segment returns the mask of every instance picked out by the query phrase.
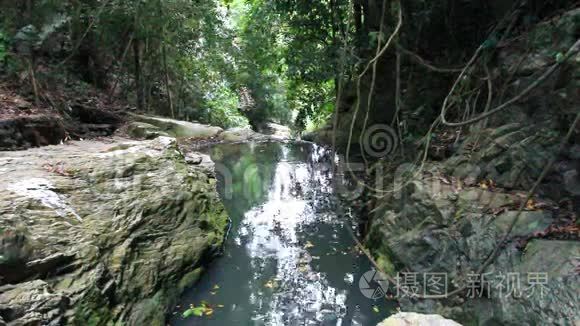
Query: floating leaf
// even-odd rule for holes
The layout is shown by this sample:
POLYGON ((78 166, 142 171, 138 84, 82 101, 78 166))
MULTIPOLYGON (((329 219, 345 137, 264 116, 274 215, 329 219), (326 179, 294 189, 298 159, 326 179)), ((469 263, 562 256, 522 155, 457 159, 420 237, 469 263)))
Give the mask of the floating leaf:
POLYGON ((375 313, 379 313, 380 311, 378 307, 377 306, 373 306, 372 308, 375 313))
POLYGON ((487 181, 481 181, 480 184, 479 183, 481 189, 487 190, 489 187, 486 182, 487 181))
POLYGON ((314 247, 314 243, 313 245, 310 241, 307 241, 306 245, 303 247, 306 249, 312 248, 314 247))
POLYGON ((193 316, 194 312, 193 313, 193 309, 189 309, 184 312, 183 311, 182 317, 184 318, 188 318, 192 316, 193 316))
POLYGON ((192 316, 202 317, 203 316, 209 316, 213 314, 214 310, 211 308, 207 302, 203 301, 200 306, 196 307, 194 306, 196 305, 191 304, 189 309, 183 312, 182 317, 184 318, 188 318, 192 316))
POLYGON ((527 201, 526 205, 526 209, 529 210, 534 210, 536 209, 535 202, 531 199, 527 201))
POLYGON ((277 287, 277 283, 275 281, 271 280, 267 282, 264 286, 267 288, 272 289, 277 287))
POLYGON ((458 179, 457 182, 457 190, 459 191, 463 190, 463 181, 460 179, 458 179))
POLYGON ((205 308, 203 307, 197 307, 193 309, 192 308, 194 316, 202 317, 205 311, 205 308))

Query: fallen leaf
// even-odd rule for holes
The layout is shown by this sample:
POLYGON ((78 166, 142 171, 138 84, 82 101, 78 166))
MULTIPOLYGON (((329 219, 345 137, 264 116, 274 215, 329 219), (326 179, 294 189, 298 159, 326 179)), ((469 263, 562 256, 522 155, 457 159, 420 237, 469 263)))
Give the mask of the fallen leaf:
POLYGON ((184 312, 183 311, 182 317, 184 318, 188 318, 192 316, 194 314, 193 309, 189 309, 184 312))
POLYGON ((314 247, 314 243, 313 245, 310 241, 307 241, 306 245, 303 247, 306 249, 312 248, 314 247))
POLYGON ((457 190, 459 191, 463 190, 463 183, 461 179, 458 179, 457 182, 457 190))
POLYGON ((479 183, 481 189, 487 190, 489 187, 486 182, 487 181, 481 181, 480 184, 479 183))
POLYGON ((264 286, 265 287, 271 289, 273 289, 277 287, 277 283, 275 281, 271 280, 267 282, 264 286))
POLYGON ((202 317, 205 310, 206 309, 202 307, 199 307, 192 309, 194 315, 200 317, 202 317))

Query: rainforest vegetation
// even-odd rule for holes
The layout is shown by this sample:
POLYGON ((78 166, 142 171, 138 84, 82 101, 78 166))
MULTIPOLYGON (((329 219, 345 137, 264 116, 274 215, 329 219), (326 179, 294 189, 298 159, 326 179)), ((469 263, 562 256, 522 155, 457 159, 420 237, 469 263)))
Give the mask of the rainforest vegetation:
POLYGON ((186 323, 189 317, 202 317, 218 325, 249 320, 266 320, 265 325, 303 324, 372 325, 400 310, 442 315, 469 325, 578 325, 578 284, 580 177, 580 2, 573 0, 0 0, 0 317, 0 325, 158 325, 186 323), (449 292, 440 300, 418 295, 385 306, 366 300, 360 280, 367 266, 394 285, 399 272, 442 272, 449 278, 449 292), (469 275, 491 272, 549 273, 545 297, 469 298, 469 275), (245 237, 270 244, 280 241, 271 260, 287 275, 259 276, 267 267, 257 246, 244 245, 245 237), (310 293, 305 288, 325 289, 331 279, 348 288, 349 296, 310 293), (344 185, 360 188, 355 197, 334 193, 344 185), (210 282, 207 275, 236 283, 225 289, 210 282), (294 292, 305 295, 295 304, 286 296, 294 292), (210 305, 202 295, 225 301, 210 305), (211 260, 223 254, 216 267, 212 270, 211 260), (303 204, 313 209, 295 212, 303 204))
MULTIPOLYGON (((435 101, 441 102, 448 87, 429 87, 426 91, 434 103, 415 103, 414 91, 427 79, 439 85, 449 85, 454 73, 459 72, 479 46, 487 66, 492 65, 498 49, 529 30, 535 23, 574 7, 573 1, 415 1, 327 0, 315 1, 215 0, 71 1, 29 0, 24 1, 3 1, 0 25, 0 57, 3 75, 32 80, 28 85, 41 100, 44 87, 51 87, 50 79, 80 76, 88 84, 107 91, 110 96, 125 99, 140 111, 229 127, 251 125, 255 127, 266 120, 290 125, 299 131, 317 129, 328 123, 337 105, 349 106, 372 88, 377 97, 370 101, 358 99, 364 105, 384 107, 378 120, 392 121, 395 117, 404 123, 404 116, 422 105, 424 115, 437 116, 435 101)), ((483 64, 477 64, 478 74, 485 76, 483 64)), ((550 38, 554 30, 538 37, 550 38)), ((552 55, 564 56, 566 48, 552 55)), ((372 120, 379 115, 370 108, 372 120)), ((485 105, 481 104, 472 109, 483 110, 485 105)), ((62 103, 48 103, 56 107, 62 103)))

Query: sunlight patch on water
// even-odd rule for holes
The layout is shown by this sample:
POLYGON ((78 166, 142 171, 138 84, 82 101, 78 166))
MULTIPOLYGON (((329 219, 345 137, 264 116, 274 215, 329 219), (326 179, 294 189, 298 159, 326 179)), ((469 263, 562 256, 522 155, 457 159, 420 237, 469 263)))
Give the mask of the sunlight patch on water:
MULTIPOLYGON (((236 243, 244 246, 251 260, 252 268, 257 272, 248 282, 254 293, 250 299, 256 306, 269 309, 259 309, 265 313, 254 316, 255 320, 265 322, 269 325, 286 325, 293 320, 311 320, 310 324, 315 325, 324 319, 327 314, 337 317, 346 313, 345 303, 347 295, 345 291, 341 291, 329 286, 324 274, 315 271, 311 266, 312 258, 306 249, 310 244, 300 243, 298 232, 306 225, 319 222, 320 216, 315 213, 311 201, 304 199, 304 191, 312 189, 314 183, 319 183, 328 180, 306 164, 290 163, 286 161, 288 150, 284 147, 283 158, 277 165, 266 203, 246 213, 236 243), (266 270, 267 264, 275 264, 276 275, 268 282, 266 287, 276 288, 276 293, 272 298, 259 295, 264 291, 264 276, 259 272, 266 270)), ((318 153, 314 152, 313 160, 319 160, 318 153)))

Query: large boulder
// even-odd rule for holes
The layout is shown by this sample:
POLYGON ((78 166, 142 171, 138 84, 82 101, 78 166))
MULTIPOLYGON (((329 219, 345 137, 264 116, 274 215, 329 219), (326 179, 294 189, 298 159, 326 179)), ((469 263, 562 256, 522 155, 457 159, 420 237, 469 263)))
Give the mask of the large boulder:
POLYGON ((160 137, 151 141, 131 141, 115 139, 106 143, 89 141, 0 154, 0 287, 0 320, 11 325, 99 325, 114 324, 137 325, 165 325, 166 310, 184 288, 195 282, 204 266, 221 248, 227 222, 227 216, 215 190, 216 181, 210 167, 187 162, 173 138, 160 137))
POLYGON ((219 139, 225 142, 238 142, 259 141, 263 141, 267 140, 272 139, 271 137, 266 135, 255 132, 253 130, 246 128, 232 128, 223 132, 219 135, 219 139))
POLYGON ((154 139, 160 136, 171 136, 166 132, 162 131, 158 126, 152 125, 148 123, 134 121, 134 122, 129 123, 127 127, 127 131, 130 136, 134 138, 141 139, 154 139))
POLYGON ((129 115, 136 121, 148 124, 157 127, 160 131, 170 135, 170 136, 178 138, 198 138, 202 139, 215 137, 223 131, 223 128, 190 122, 159 117, 134 114, 129 115))
POLYGON ((461 326, 460 324, 451 320, 443 318, 442 316, 436 315, 425 315, 416 313, 412 313, 400 312, 390 317, 384 321, 377 325, 380 326, 461 326))
POLYGON ((408 296, 403 296, 400 301, 403 309, 425 313, 436 313, 470 325, 563 324, 575 320, 580 320, 580 304, 577 299, 580 279, 574 259, 580 255, 580 243, 576 241, 563 241, 555 239, 533 239, 555 222, 552 211, 539 209, 523 211, 495 261, 485 270, 491 289, 482 284, 481 295, 471 296, 476 290, 470 288, 475 271, 479 270, 507 231, 517 213, 516 207, 522 202, 523 193, 510 193, 476 187, 467 188, 446 184, 442 175, 437 173, 437 165, 427 165, 428 175, 418 177, 406 185, 393 197, 378 201, 369 231, 367 244, 381 269, 393 276, 402 271, 417 273, 419 287, 422 291, 427 281, 424 276, 435 272, 447 277, 447 293, 463 285, 468 287, 461 295, 447 298, 416 300, 408 296), (518 274, 519 295, 505 295, 506 288, 500 286, 507 284, 499 278, 505 276, 518 274), (543 277, 536 286, 535 296, 528 293, 533 286, 533 277, 543 277), (521 245, 528 239, 532 239, 523 251, 521 245))
POLYGON ((282 139, 287 139, 291 138, 292 131, 289 127, 282 125, 270 122, 269 123, 265 123, 260 126, 259 125, 258 131, 263 134, 271 136, 275 138, 282 139))

